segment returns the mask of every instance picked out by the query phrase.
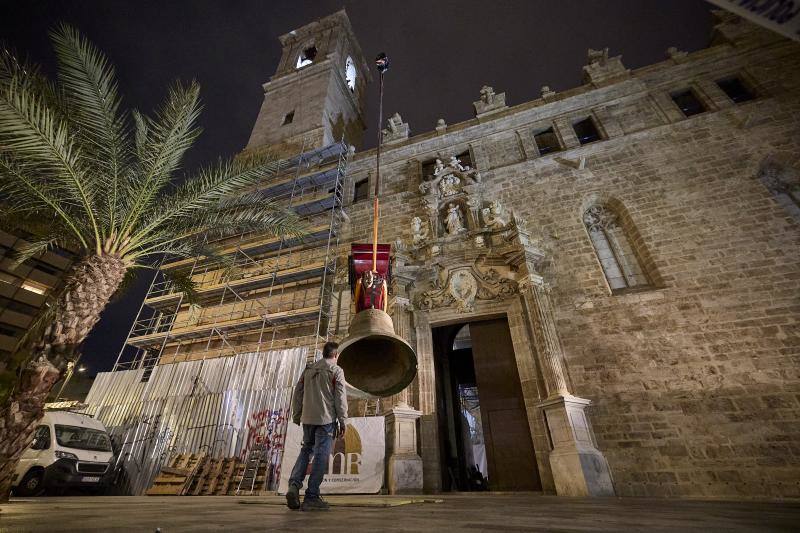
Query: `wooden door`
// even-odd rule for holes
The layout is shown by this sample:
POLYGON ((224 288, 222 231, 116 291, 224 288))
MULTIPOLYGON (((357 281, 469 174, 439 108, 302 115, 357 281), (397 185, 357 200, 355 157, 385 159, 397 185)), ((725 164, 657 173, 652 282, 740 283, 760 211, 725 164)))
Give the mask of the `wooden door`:
POLYGON ((511 491, 542 490, 531 437, 507 318, 487 321, 469 323, 475 370, 486 449, 490 488, 494 491, 511 491))

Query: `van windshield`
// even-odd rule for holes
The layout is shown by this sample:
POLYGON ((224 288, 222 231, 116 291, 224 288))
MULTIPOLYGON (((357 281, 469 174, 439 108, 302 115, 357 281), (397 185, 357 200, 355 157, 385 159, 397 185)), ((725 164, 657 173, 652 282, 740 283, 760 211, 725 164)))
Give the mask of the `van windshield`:
POLYGON ((89 428, 55 424, 55 431, 56 439, 59 445, 70 448, 87 450, 108 452, 112 450, 110 440, 108 436, 105 432, 89 428))

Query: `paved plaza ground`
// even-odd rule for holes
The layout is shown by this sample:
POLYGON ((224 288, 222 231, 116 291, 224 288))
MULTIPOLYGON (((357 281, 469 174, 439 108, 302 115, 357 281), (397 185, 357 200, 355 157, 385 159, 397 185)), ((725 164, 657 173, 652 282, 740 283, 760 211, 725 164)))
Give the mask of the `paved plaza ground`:
POLYGON ((143 531, 167 533, 197 531, 343 531, 351 533, 405 531, 490 531, 494 532, 543 531, 561 532, 582 531, 672 531, 708 533, 714 531, 800 531, 800 503, 769 503, 636 499, 582 499, 517 493, 513 494, 465 494, 411 497, 365 496, 333 496, 328 499, 332 507, 328 512, 305 512, 287 510, 281 497, 66 497, 16 499, 0 507, 0 532, 110 531, 143 531))

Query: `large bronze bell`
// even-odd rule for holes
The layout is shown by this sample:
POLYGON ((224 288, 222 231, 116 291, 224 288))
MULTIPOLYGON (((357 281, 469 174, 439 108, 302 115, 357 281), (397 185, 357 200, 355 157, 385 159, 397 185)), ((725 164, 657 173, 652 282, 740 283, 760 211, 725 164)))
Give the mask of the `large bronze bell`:
POLYGON ((351 323, 348 336, 340 344, 337 364, 343 368, 346 381, 357 389, 379 397, 385 397, 398 393, 407 387, 416 375, 417 367, 417 360, 413 349, 405 340, 395 334, 392 319, 386 312, 380 309, 371 308, 362 310, 355 315, 351 323))

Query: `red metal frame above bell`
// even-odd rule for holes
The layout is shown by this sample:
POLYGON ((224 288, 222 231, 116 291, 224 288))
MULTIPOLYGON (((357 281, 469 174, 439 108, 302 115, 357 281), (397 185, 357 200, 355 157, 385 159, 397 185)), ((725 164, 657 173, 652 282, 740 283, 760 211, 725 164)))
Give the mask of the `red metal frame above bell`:
MULTIPOLYGON (((373 256, 373 245, 370 243, 353 243, 351 246, 350 267, 349 278, 351 288, 351 292, 355 290, 355 281, 366 271, 372 270, 373 256)), ((377 244, 377 272, 382 278, 386 280, 387 287, 391 285, 390 260, 391 262, 391 244, 377 244)))

